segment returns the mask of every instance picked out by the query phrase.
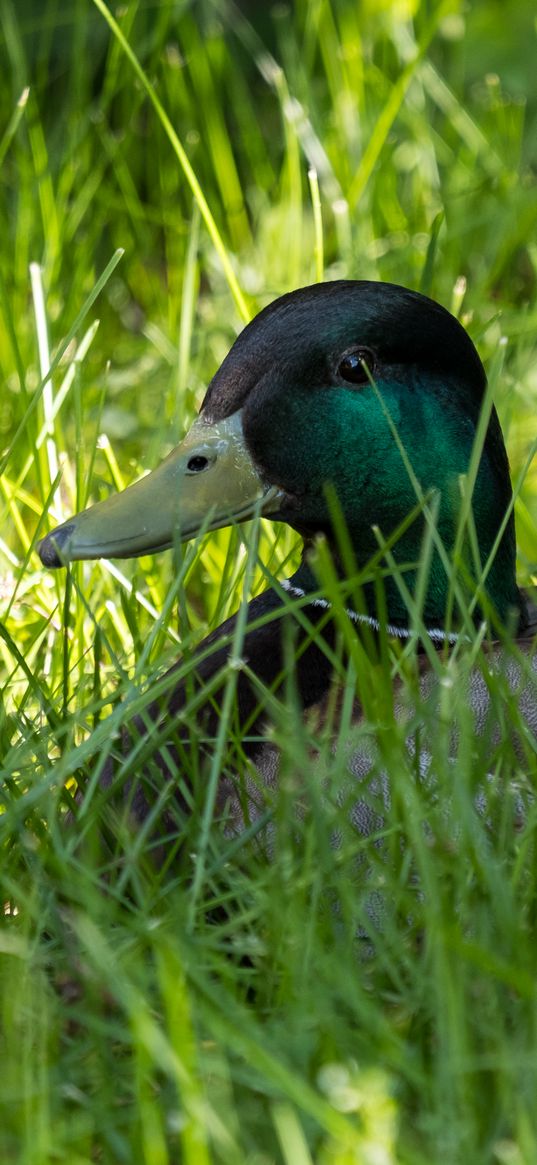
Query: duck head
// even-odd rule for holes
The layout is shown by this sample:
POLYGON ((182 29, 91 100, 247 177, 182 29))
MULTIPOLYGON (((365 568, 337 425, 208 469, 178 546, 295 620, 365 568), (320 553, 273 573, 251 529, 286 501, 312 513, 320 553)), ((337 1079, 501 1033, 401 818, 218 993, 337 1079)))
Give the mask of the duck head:
MULTIPOLYGON (((333 542, 331 490, 336 496, 360 567, 379 549, 373 526, 388 537, 416 507, 416 480, 423 494, 435 491, 439 499, 438 530, 448 555, 454 546, 461 499, 460 479, 468 470, 486 384, 484 368, 465 330, 449 312, 425 296, 396 285, 366 281, 337 281, 296 290, 270 304, 243 330, 211 382, 199 416, 182 442, 157 469, 124 491, 68 520, 40 542, 39 553, 45 566, 56 567, 78 559, 137 556, 164 549, 197 533, 245 520, 258 512, 294 526, 306 539, 322 531, 333 542)), ((473 493, 473 512, 483 566, 493 548, 511 497, 507 458, 498 419, 492 410, 473 493)), ((514 523, 509 517, 487 577, 487 594, 501 620, 517 605, 514 523)), ((426 622, 443 620, 449 584, 440 557, 434 554, 424 612, 426 622)), ((424 521, 419 514, 396 544, 393 554, 400 563, 419 563, 424 521)), ((404 623, 408 617, 396 588, 386 584, 389 619, 404 623)))

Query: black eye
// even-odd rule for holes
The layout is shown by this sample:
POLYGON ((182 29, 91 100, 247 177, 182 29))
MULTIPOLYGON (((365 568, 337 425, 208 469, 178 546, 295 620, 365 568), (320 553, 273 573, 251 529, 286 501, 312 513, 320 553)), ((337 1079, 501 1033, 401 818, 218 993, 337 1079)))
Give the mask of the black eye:
POLYGON ((367 384, 374 372, 375 364, 375 359, 374 354, 369 348, 359 348, 345 355, 339 364, 338 369, 339 375, 345 380, 354 384, 367 384))
POLYGON ((191 473, 197 473, 201 472, 207 468, 209 463, 208 459, 202 455, 194 455, 189 460, 187 464, 187 470, 191 473))

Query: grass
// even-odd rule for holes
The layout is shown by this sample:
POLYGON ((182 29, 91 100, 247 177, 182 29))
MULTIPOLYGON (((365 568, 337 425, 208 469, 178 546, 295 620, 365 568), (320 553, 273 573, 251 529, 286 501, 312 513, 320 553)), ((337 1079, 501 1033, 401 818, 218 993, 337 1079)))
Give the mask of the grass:
MULTIPOLYGON (((157 561, 75 566, 67 577, 42 570, 33 548, 47 525, 132 480, 170 449, 198 409, 207 383, 246 318, 281 292, 322 277, 379 277, 423 289, 457 312, 475 339, 491 375, 515 480, 521 582, 530 583, 536 554, 537 478, 528 461, 535 430, 535 190, 534 11, 530 2, 425 4, 298 0, 293 7, 132 2, 111 13, 101 0, 77 0, 68 6, 4 0, 1 11, 0 238, 1 502, 0 745, 2 788, 2 1161, 33 1165, 54 1161, 273 1165, 424 1165, 429 1162, 531 1165, 537 1160, 535 941, 535 743, 522 728, 518 755, 506 734, 476 738, 463 687, 480 644, 436 663, 441 706, 420 700, 413 652, 383 643, 377 657, 352 637, 347 692, 355 683, 368 715, 358 741, 376 750, 375 771, 392 773, 392 798, 377 847, 349 828, 346 749, 298 718, 292 694, 272 711, 283 760, 280 789, 259 834, 230 838, 212 825, 206 779, 198 772, 180 865, 154 870, 149 830, 133 836, 98 784, 98 764, 126 712, 145 706, 149 684, 181 651, 188 672, 191 647, 272 577, 284 578, 298 550, 292 533, 267 524, 213 534, 157 561), (416 779, 416 761, 407 746, 408 727, 427 741, 435 787, 416 779), (403 676, 409 709, 406 728, 392 716, 392 676, 403 676), (316 742, 325 794, 300 782, 316 742), (63 824, 77 781, 88 791, 75 823, 63 824), (489 790, 486 818, 474 809, 484 784, 489 790)), ((500 724, 519 725, 521 715, 500 674, 487 680, 500 724)), ((212 779, 233 736, 232 685, 212 779)), ((343 607, 321 547, 318 572, 343 607)), ((346 741, 347 699, 338 732, 346 741)))

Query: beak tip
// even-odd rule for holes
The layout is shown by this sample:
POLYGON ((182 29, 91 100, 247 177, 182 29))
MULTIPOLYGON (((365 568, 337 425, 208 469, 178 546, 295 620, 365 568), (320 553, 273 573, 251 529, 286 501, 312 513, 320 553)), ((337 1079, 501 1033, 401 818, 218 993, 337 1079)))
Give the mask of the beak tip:
POLYGON ((50 569, 56 569, 66 565, 67 558, 62 557, 61 552, 62 548, 69 538, 74 528, 74 523, 69 523, 50 533, 42 540, 38 543, 37 550, 43 565, 50 569))

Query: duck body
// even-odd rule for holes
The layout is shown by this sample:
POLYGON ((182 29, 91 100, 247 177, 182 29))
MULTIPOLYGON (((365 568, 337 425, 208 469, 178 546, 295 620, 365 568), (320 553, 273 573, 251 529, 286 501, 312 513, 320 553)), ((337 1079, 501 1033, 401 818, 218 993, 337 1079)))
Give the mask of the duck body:
MULTIPOLYGON (((199 417, 180 446, 154 472, 122 493, 81 513, 47 536, 39 547, 43 563, 54 568, 76 559, 131 556, 163 549, 198 532, 263 514, 292 526, 304 537, 304 557, 294 576, 249 602, 235 685, 233 722, 245 755, 257 768, 259 783, 249 780, 248 807, 222 772, 216 804, 230 807, 230 829, 241 828, 256 802, 255 788, 277 786, 280 760, 265 736, 267 713, 263 691, 280 700, 292 697, 305 712, 326 718, 338 658, 345 654, 340 618, 322 592, 309 549, 318 534, 328 542, 349 626, 405 641, 416 635, 428 650, 459 648, 461 637, 486 620, 493 638, 508 627, 520 636, 521 651, 533 659, 534 620, 515 579, 515 538, 507 457, 497 414, 486 400, 486 375, 471 340, 458 322, 435 301, 396 285, 359 281, 338 281, 293 291, 266 307, 241 333, 208 388, 199 417), (472 521, 461 524, 464 476, 470 481, 472 521), (476 455, 476 444, 483 404, 489 409, 486 431, 476 455), (295 662, 289 679, 290 651, 295 662), (372 558, 378 569, 366 570, 372 558)), ((135 738, 154 737, 145 750, 152 781, 171 780, 185 806, 180 777, 193 722, 198 739, 215 740, 237 623, 235 615, 199 645, 193 681, 182 681, 179 663, 158 686, 165 693, 125 729, 124 751, 128 752, 135 738)), ((529 734, 537 732, 535 677, 532 662, 513 666, 506 682, 510 692, 520 689, 529 734)), ((468 700, 482 729, 488 719, 487 683, 477 671, 469 677, 468 700)), ((371 749, 350 756, 349 771, 362 781, 371 771, 371 749)), ((434 668, 424 666, 417 686, 435 706, 434 668)), ((151 796, 142 782, 133 797, 135 815, 145 816, 151 796)), ((488 648, 490 666, 502 669, 500 648, 488 648)), ((112 784, 118 764, 108 761, 103 781, 112 784)), ((394 700, 398 717, 412 719, 412 712, 398 707, 398 683, 394 700)), ((363 702, 357 700, 352 720, 363 721, 363 702)))

